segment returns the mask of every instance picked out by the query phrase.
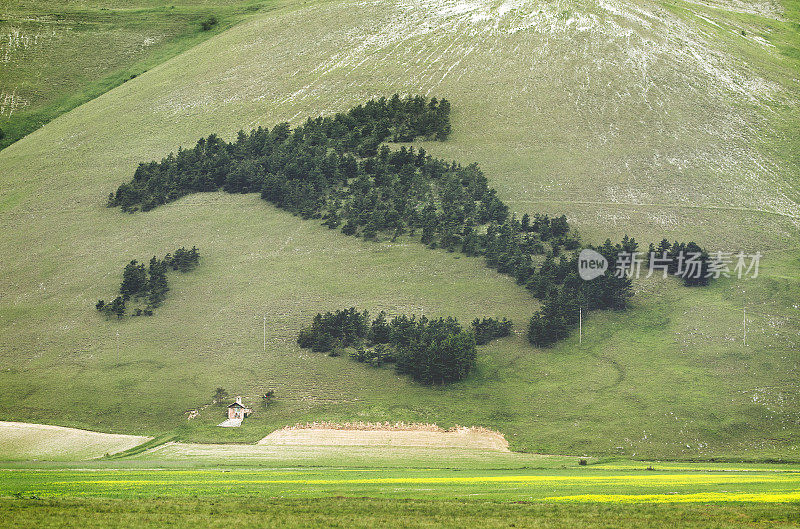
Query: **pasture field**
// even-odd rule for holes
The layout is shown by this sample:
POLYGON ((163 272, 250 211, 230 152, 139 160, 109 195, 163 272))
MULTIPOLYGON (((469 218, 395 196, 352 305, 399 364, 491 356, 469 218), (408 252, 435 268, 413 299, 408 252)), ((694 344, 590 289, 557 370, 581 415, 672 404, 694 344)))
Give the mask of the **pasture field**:
POLYGON ((372 430, 361 430, 338 428, 289 428, 272 432, 257 443, 261 445, 295 445, 318 446, 322 445, 337 446, 404 446, 434 448, 457 448, 480 449, 491 451, 508 452, 508 443, 501 434, 494 432, 485 432, 463 429, 447 432, 441 431, 376 429, 372 430))
POLYGON ((5 420, 33 421, 119 433, 173 436, 184 442, 253 443, 283 425, 315 420, 436 422, 442 427, 480 425, 504 432, 513 449, 555 454, 623 455, 637 458, 799 460, 800 278, 798 176, 797 2, 764 2, 749 11, 730 3, 583 1, 523 2, 426 0, 404 1, 287 3, 226 30, 67 113, 0 152, 0 415, 5 420), (129 215, 104 207, 107 194, 131 176, 138 162, 157 159, 212 132, 229 139, 239 130, 344 110, 369 98, 398 92, 445 96, 453 103, 453 136, 447 142, 423 145, 435 155, 480 163, 492 184, 517 213, 564 213, 590 243, 631 235, 641 242, 691 238, 712 250, 762 251, 761 275, 753 280, 723 279, 704 289, 684 289, 673 281, 639 279, 631 311, 593 314, 584 320, 583 341, 574 336, 548 350, 532 349, 524 339, 525 323, 538 306, 525 290, 471 258, 426 249, 414 241, 367 243, 281 212, 252 195, 197 194, 143 214, 129 215), (460 318, 463 323, 480 316, 510 317, 518 334, 480 348, 477 369, 467 380, 444 388, 418 386, 390 371, 303 351, 294 344, 297 333, 317 312, 349 307, 460 318), (115 293, 124 264, 193 244, 201 250, 201 264, 192 274, 171 279, 169 297, 154 317, 106 321, 93 310, 95 301, 115 293), (256 408, 242 428, 218 429, 223 408, 208 405, 215 388, 222 386, 256 408), (257 396, 274 388, 275 404, 264 408, 257 396), (747 307, 748 344, 742 344, 742 319, 747 307), (268 319, 266 349, 262 341, 262 318, 268 319))
MULTIPOLYGON (((383 469, 422 468, 511 469, 520 468, 551 468, 574 467, 578 465, 579 458, 572 456, 558 456, 526 453, 489 451, 481 448, 438 448, 411 446, 388 446, 277 445, 207 444, 167 442, 144 450, 136 449, 120 454, 111 461, 105 459, 91 461, 91 465, 100 467, 115 466, 118 460, 131 467, 148 468, 153 465, 175 468, 190 467, 208 467, 224 465, 271 467, 326 467, 383 469)), ((589 462, 598 462, 597 458, 584 458, 589 462)), ((47 468, 52 463, 43 461, 43 468, 47 468)))

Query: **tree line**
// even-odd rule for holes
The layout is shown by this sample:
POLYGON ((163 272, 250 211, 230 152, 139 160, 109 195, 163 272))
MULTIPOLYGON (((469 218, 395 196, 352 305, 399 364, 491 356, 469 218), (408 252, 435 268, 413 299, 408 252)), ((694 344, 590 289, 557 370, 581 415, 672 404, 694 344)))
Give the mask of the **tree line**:
POLYGON ((450 132, 450 102, 418 96, 401 98, 396 95, 371 101, 343 113, 309 120, 294 129, 284 122, 271 129, 259 128, 247 133, 240 131, 235 141, 228 143, 213 135, 199 140, 195 147, 172 154, 158 162, 140 163, 131 182, 123 184, 109 196, 108 206, 119 206, 125 211, 147 210, 193 192, 223 190, 233 193, 259 192, 263 199, 302 218, 319 220, 327 227, 369 240, 415 237, 428 246, 485 258, 486 265, 514 278, 544 304, 529 324, 529 341, 538 346, 550 345, 566 336, 577 324, 576 306, 593 309, 624 309, 632 293, 631 279, 614 275, 618 251, 637 247, 631 238, 614 245, 609 241, 595 249, 609 259, 609 271, 589 283, 579 280, 575 252, 582 244, 564 215, 553 217, 543 214, 515 216, 498 196, 477 164, 463 165, 429 156, 424 149, 403 146, 393 152, 384 142, 405 142, 421 138, 445 140, 450 132))
POLYGON ((144 305, 132 308, 132 316, 153 316, 153 310, 162 304, 169 290, 166 274, 170 268, 174 271, 187 272, 195 268, 199 261, 199 251, 195 246, 188 250, 182 247, 171 254, 169 252, 162 260, 152 256, 148 266, 135 260, 130 261, 123 270, 123 276, 119 290, 119 295, 110 302, 101 299, 96 303, 95 308, 108 317, 115 316, 119 319, 125 316, 130 304, 144 305))
POLYGON ((464 379, 475 364, 477 337, 479 335, 482 344, 510 334, 512 324, 508 319, 497 320, 492 318, 474 319, 471 330, 464 330, 455 318, 429 319, 425 317, 398 315, 389 320, 383 310, 373 320, 367 311, 360 312, 353 308, 316 315, 309 327, 300 331, 297 340, 299 346, 317 352, 327 352, 332 356, 341 356, 347 348, 353 348, 350 358, 378 367, 384 364, 394 364, 398 373, 410 375, 414 380, 426 384, 442 384, 464 379))
POLYGON ((419 137, 444 140, 450 132, 450 104, 447 100, 428 99, 421 96, 402 98, 395 94, 391 99, 372 100, 345 113, 308 120, 292 131, 288 123, 277 124, 272 130, 259 127, 248 134, 240 130, 235 141, 228 143, 213 134, 198 141, 194 148, 179 150, 158 162, 143 163, 138 166, 131 182, 123 184, 109 196, 108 206, 120 206, 125 211, 147 210, 194 192, 224 190, 232 193, 263 192, 282 207, 309 217, 317 215, 325 197, 357 177, 368 173, 363 166, 367 163, 374 164, 379 145, 387 141, 412 141, 419 137))

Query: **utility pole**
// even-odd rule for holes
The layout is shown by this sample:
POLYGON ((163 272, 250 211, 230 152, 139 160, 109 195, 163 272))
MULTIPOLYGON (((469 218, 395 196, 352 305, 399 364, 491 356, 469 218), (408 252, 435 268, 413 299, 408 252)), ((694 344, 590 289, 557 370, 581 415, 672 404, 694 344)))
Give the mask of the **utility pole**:
POLYGON ((746 346, 746 308, 743 307, 743 338, 744 346, 746 346))
POLYGON ((582 344, 582 307, 579 307, 579 344, 582 344))

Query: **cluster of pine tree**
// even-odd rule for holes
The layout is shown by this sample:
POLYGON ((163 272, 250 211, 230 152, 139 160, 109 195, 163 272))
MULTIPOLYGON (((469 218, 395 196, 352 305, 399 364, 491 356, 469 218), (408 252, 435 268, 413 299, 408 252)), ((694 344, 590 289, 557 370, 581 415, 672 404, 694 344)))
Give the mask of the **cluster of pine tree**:
POLYGON ((475 356, 476 334, 480 334, 483 343, 510 334, 512 323, 505 319, 501 321, 491 318, 475 319, 472 330, 466 332, 454 318, 428 320, 425 316, 420 317, 401 315, 388 320, 384 311, 371 321, 368 311, 359 312, 354 308, 315 315, 311 327, 301 330, 297 340, 298 345, 319 352, 329 352, 331 356, 340 356, 347 346, 355 349, 350 355, 354 359, 377 367, 387 363, 394 363, 398 373, 407 374, 419 382, 429 384, 440 384, 464 379, 474 364, 475 356))
POLYGON ((301 331, 297 340, 298 345, 303 348, 310 348, 315 352, 328 352, 337 347, 350 347, 367 339, 370 331, 370 323, 368 311, 359 312, 352 308, 344 310, 338 310, 334 313, 317 314, 314 318, 310 327, 301 331))
POLYGON ((281 208, 307 219, 320 219, 327 227, 367 239, 389 238, 393 240, 402 235, 417 236, 423 244, 485 258, 487 265, 514 278, 545 304, 529 324, 529 339, 534 345, 548 345, 566 336, 577 323, 577 307, 592 309, 623 309, 632 292, 630 279, 615 277, 616 251, 630 247, 630 241, 596 248, 610 261, 609 272, 590 282, 579 281, 575 251, 581 242, 564 215, 552 218, 538 214, 517 219, 498 196, 476 163, 466 166, 431 157, 424 150, 404 147, 392 152, 383 142, 411 141, 419 137, 444 140, 450 132, 450 102, 417 96, 401 98, 397 95, 368 102, 344 113, 309 120, 293 130, 284 122, 271 130, 259 128, 247 134, 243 132, 230 144, 213 135, 200 140, 193 149, 182 149, 158 162, 140 164, 131 180, 109 196, 109 206, 119 206, 125 211, 147 210, 192 192, 224 190, 233 193, 260 192, 262 198, 281 208))
POLYGON ((540 347, 548 346, 567 337, 572 330, 577 326, 581 309, 585 312, 590 310, 603 309, 621 310, 626 308, 628 300, 632 295, 632 279, 626 274, 617 274, 617 259, 620 252, 635 251, 636 241, 625 237, 622 243, 613 244, 608 239, 603 245, 596 247, 588 246, 602 255, 609 263, 608 270, 602 275, 590 281, 585 281, 579 276, 578 253, 562 254, 557 260, 551 256, 547 257, 536 272, 530 275, 525 284, 534 296, 543 302, 542 308, 529 321, 528 338, 531 344, 540 347))
POLYGON ((471 324, 475 337, 476 345, 484 345, 497 338, 505 337, 510 335, 512 327, 512 322, 504 317, 502 320, 491 318, 484 318, 480 319, 476 318, 471 324))
POLYGON ((665 238, 656 246, 651 243, 648 250, 648 263, 653 263, 666 267, 669 274, 679 277, 683 280, 685 286, 706 286, 709 282, 710 276, 709 271, 712 260, 708 252, 693 241, 686 243, 676 241, 672 244, 665 238))
MULTIPOLYGON (((570 256, 562 255, 557 262, 549 255, 537 271, 527 280, 526 285, 533 295, 543 301, 543 306, 530 320, 528 332, 529 341, 536 346, 547 346, 567 337, 578 323, 580 312, 601 309, 621 310, 626 308, 628 299, 633 295, 631 277, 635 275, 638 245, 635 239, 625 236, 619 244, 612 244, 609 239, 600 247, 588 246, 602 255, 609 262, 608 270, 600 277, 590 281, 583 281, 578 274, 577 253, 570 256)), ((707 251, 694 242, 670 244, 666 238, 657 246, 650 244, 648 253, 640 266, 657 266, 665 268, 667 273, 681 278, 686 286, 700 286, 708 284, 711 259, 707 251)))
POLYGON ((182 247, 160 260, 153 256, 150 261, 148 267, 136 260, 132 260, 124 269, 118 296, 109 303, 101 299, 95 305, 96 309, 109 317, 115 315, 120 319, 126 314, 129 303, 136 302, 144 303, 144 308, 138 307, 133 309, 132 316, 152 316, 154 308, 160 306, 169 290, 166 275, 168 269, 184 272, 192 270, 199 263, 199 250, 193 246, 189 251, 182 247))
POLYGON ((361 174, 365 174, 362 165, 375 156, 380 145, 387 141, 411 141, 419 137, 444 140, 450 132, 450 104, 445 100, 428 99, 419 96, 402 99, 396 95, 390 99, 372 100, 345 113, 307 120, 305 124, 292 130, 287 123, 279 124, 271 130, 259 128, 248 133, 240 131, 236 140, 230 144, 214 135, 200 139, 195 147, 171 154, 161 161, 140 164, 131 182, 122 185, 109 196, 108 206, 120 206, 124 211, 148 210, 192 192, 224 190, 233 193, 261 192, 278 205, 309 217, 317 215, 327 196, 361 174), (360 164, 355 157, 365 159, 360 164))

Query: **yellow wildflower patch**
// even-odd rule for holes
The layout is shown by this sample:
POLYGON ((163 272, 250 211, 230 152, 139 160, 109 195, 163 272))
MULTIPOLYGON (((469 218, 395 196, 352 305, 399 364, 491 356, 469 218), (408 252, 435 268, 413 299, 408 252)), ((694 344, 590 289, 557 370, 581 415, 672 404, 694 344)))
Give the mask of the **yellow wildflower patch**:
POLYGON ((566 496, 556 496, 543 498, 543 501, 605 503, 680 503, 703 502, 744 502, 775 503, 796 502, 800 501, 800 490, 787 493, 734 493, 714 492, 679 494, 586 494, 566 496))

